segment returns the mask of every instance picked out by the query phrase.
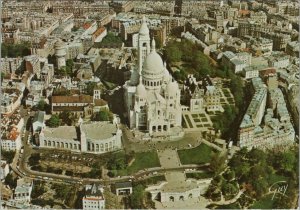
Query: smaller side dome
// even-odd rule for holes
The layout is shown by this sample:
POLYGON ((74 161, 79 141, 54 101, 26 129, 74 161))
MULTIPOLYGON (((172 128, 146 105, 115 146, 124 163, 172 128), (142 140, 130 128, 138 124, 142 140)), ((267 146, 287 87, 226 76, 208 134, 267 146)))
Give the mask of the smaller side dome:
POLYGON ((168 95, 176 95, 176 93, 178 89, 178 84, 175 82, 169 82, 167 86, 166 91, 168 95))
POLYGON ((136 95, 141 98, 146 98, 147 92, 145 86, 141 83, 139 83, 138 87, 137 85, 136 95))

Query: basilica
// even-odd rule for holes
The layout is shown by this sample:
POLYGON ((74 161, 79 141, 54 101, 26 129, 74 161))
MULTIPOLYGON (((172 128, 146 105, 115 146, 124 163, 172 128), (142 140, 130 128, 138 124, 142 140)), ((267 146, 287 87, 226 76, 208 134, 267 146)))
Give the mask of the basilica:
POLYGON ((166 68, 166 65, 160 56, 156 51, 155 43, 154 39, 150 40, 149 30, 145 18, 143 18, 142 24, 138 36, 138 58, 137 65, 131 71, 131 78, 124 84, 125 94, 125 103, 130 129, 136 129, 150 134, 151 136, 156 134, 157 135, 171 136, 175 130, 181 129, 182 113, 180 101, 180 90, 178 84, 173 79, 166 68))

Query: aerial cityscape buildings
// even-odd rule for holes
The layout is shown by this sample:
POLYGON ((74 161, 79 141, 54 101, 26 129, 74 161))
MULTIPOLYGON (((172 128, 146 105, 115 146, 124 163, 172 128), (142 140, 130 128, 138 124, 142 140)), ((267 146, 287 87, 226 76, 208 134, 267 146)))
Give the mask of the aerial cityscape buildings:
POLYGON ((0 63, 1 77, 1 209, 211 209, 293 209, 298 207, 299 187, 298 157, 299 139, 299 2, 292 0, 165 0, 158 1, 120 0, 2 0, 1 5, 1 54, 0 63), (277 192, 285 186, 289 186, 284 193, 277 192))

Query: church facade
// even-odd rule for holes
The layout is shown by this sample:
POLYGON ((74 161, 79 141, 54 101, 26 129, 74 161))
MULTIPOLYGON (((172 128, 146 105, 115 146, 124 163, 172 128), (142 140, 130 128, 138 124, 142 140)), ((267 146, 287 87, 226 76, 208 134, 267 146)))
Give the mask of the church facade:
POLYGON ((182 114, 180 99, 180 90, 177 82, 173 80, 160 56, 156 51, 154 38, 151 43, 149 32, 145 18, 144 17, 138 36, 138 61, 136 67, 131 70, 131 78, 124 84, 125 94, 125 102, 128 120, 130 129, 137 129, 153 135, 153 134, 168 135, 172 134, 172 129, 181 128, 182 114))

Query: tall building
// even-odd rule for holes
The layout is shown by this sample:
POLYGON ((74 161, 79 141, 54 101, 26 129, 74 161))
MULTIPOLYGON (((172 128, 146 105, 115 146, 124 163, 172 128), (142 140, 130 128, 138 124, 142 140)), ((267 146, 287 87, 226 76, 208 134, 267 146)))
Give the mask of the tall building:
POLYGON ((145 19, 144 20, 139 32, 138 43, 138 58, 137 67, 132 70, 131 79, 124 84, 125 92, 125 101, 129 123, 129 127, 132 129, 136 129, 150 134, 151 135, 163 135, 167 136, 175 133, 171 130, 178 128, 181 129, 181 119, 180 90, 176 81, 173 81, 160 56, 156 51, 155 42, 153 38, 152 43, 150 51, 150 40, 149 31, 145 19))
POLYGON ((103 195, 104 190, 103 187, 98 184, 94 184, 92 185, 86 185, 85 188, 85 195, 82 200, 84 210, 98 210, 105 209, 105 199, 103 195))
POLYGON ((59 69, 66 66, 66 61, 65 57, 66 55, 66 51, 64 43, 60 40, 58 40, 55 44, 55 55, 57 59, 57 68, 59 69))

